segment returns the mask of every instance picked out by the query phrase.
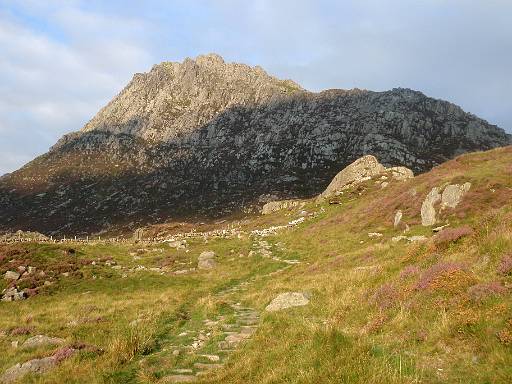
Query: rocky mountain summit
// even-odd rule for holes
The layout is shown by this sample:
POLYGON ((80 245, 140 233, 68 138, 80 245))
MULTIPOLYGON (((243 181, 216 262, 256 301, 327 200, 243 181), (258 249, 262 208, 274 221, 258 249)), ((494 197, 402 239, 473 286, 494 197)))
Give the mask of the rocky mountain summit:
POLYGON ((419 92, 403 89, 380 92, 361 90, 329 90, 313 94, 290 80, 280 80, 269 75, 261 68, 226 62, 219 56, 210 54, 176 63, 167 62, 154 66, 149 73, 135 75, 130 83, 80 131, 66 135, 44 155, 0 180, 0 230, 34 230, 49 234, 82 234, 94 232, 132 230, 146 223, 158 223, 172 218, 220 216, 251 209, 256 204, 278 199, 312 197, 323 191, 339 170, 364 155, 373 154, 385 167, 401 165, 419 174, 461 153, 511 144, 511 137, 502 130, 448 102, 430 98, 419 92))

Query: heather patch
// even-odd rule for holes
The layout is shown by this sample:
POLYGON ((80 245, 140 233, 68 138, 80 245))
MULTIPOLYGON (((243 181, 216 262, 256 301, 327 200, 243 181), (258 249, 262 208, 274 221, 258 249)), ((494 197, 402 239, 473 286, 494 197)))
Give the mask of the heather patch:
POLYGON ((447 228, 438 233, 434 238, 435 244, 439 246, 445 246, 458 240, 464 237, 471 236, 474 232, 472 228, 468 226, 462 226, 455 228, 447 228))
POLYGON ((379 287, 374 293, 371 297, 371 302, 381 309, 386 309, 394 307, 400 302, 401 297, 401 293, 396 287, 396 286, 390 283, 388 283, 379 287))
POLYGON ((406 279, 415 276, 419 275, 421 272, 421 268, 417 267, 419 266, 411 265, 407 265, 409 266, 404 267, 400 273, 400 278, 402 279, 406 279))
POLYGON ((499 296, 504 294, 508 291, 506 287, 504 287, 501 283, 496 281, 491 282, 479 283, 468 288, 468 293, 472 300, 477 302, 481 302, 490 297, 494 297, 499 296))
POLYGON ((465 265, 460 263, 450 262, 443 262, 434 265, 425 271, 421 276, 416 286, 416 289, 421 290, 429 289, 432 290, 442 290, 452 292, 457 292, 462 290, 473 284, 474 278, 465 265))
POLYGON ((501 260, 499 265, 498 266, 497 270, 500 275, 511 275, 512 273, 512 255, 505 255, 501 260))

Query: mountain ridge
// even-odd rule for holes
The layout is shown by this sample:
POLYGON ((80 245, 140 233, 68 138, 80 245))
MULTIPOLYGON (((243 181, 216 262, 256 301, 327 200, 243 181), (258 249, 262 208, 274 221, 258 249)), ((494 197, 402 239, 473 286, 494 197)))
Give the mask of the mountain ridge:
POLYGON ((511 135, 449 102, 429 98, 420 92, 401 88, 380 92, 361 90, 328 90, 317 93, 307 91, 292 81, 275 79, 260 68, 234 63, 227 64, 218 55, 205 55, 179 63, 161 63, 145 74, 139 74, 81 130, 64 136, 49 151, 0 181, 0 230, 22 229, 53 233, 85 233, 107 231, 130 231, 144 224, 182 217, 215 217, 254 210, 263 194, 279 198, 311 197, 322 191, 339 170, 363 155, 373 154, 386 166, 407 166, 419 174, 461 153, 511 144, 511 135))

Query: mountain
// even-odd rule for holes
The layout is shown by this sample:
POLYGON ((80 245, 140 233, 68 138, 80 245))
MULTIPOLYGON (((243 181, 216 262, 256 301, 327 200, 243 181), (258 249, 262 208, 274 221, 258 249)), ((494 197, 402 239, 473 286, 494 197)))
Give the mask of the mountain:
POLYGON ((122 232, 150 223, 185 217, 204 218, 251 211, 257 203, 279 198, 309 197, 321 192, 340 169, 365 154, 373 154, 385 166, 404 165, 419 174, 461 153, 492 148, 512 143, 511 137, 502 130, 448 102, 430 98, 417 91, 402 89, 380 92, 361 90, 329 90, 318 93, 308 92, 292 81, 276 79, 259 67, 225 62, 219 55, 210 54, 176 63, 165 62, 155 66, 148 73, 136 74, 128 85, 81 130, 64 136, 48 152, 0 180, 0 230, 32 230, 52 234, 82 234, 107 231, 122 232))

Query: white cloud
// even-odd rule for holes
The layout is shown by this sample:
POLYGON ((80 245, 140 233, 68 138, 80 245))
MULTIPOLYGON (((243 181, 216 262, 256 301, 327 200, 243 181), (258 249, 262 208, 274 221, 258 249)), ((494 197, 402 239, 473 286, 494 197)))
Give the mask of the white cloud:
POLYGON ((58 41, 40 33, 0 12, 0 44, 2 51, 0 58, 0 174, 14 170, 33 157, 44 152, 64 133, 79 129, 104 104, 122 88, 136 71, 146 70, 153 60, 141 41, 133 38, 133 34, 137 32, 133 22, 117 18, 111 25, 106 18, 98 18, 81 10, 70 8, 69 2, 65 7, 59 7, 58 12, 44 15, 62 29, 66 41, 58 41), (104 39, 113 29, 116 39, 104 39))

